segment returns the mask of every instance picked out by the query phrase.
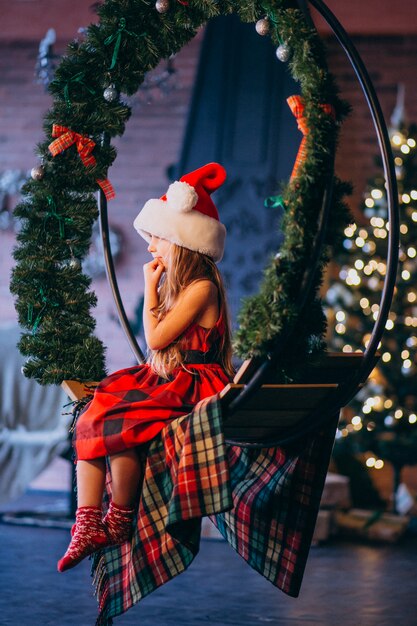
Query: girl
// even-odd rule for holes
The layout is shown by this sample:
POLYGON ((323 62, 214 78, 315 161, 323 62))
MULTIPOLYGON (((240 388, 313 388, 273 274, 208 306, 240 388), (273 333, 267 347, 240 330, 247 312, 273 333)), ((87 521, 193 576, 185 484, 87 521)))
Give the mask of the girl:
POLYGON ((121 370, 104 379, 98 386, 92 400, 78 419, 74 439, 77 462, 77 489, 78 507, 70 545, 57 566, 61 572, 73 567, 93 552, 106 546, 120 544, 130 539, 137 495, 141 477, 141 467, 136 447, 149 441, 158 434, 168 421, 189 413, 197 402, 220 391, 233 376, 230 330, 223 283, 215 262, 222 259, 226 232, 210 194, 222 185, 226 177, 225 169, 217 163, 210 163, 184 176, 170 185, 167 194, 159 199, 151 199, 144 206, 134 222, 135 229, 148 241, 153 260, 144 265, 145 294, 143 319, 145 334, 150 353, 147 364, 121 370), (107 513, 102 520, 102 498, 105 485, 106 457, 110 458, 112 497, 107 513))

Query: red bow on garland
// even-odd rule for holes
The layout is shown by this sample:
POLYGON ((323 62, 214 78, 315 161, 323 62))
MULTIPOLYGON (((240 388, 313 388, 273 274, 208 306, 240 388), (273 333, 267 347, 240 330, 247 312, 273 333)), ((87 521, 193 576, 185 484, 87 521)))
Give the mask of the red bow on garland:
MULTIPOLYGON (((295 161, 290 180, 291 180, 297 176, 299 168, 305 160, 306 156, 306 137, 309 131, 306 118, 304 116, 305 105, 301 96, 296 95, 288 97, 287 102, 291 110, 297 121, 298 129, 302 132, 303 136, 295 161)), ((336 119, 335 110, 332 104, 320 104, 321 107, 325 113, 331 116, 334 121, 336 119)))
MULTIPOLYGON (((96 144, 93 140, 86 136, 75 132, 66 127, 60 125, 54 124, 52 130, 52 137, 57 138, 48 146, 50 153, 54 156, 61 153, 72 145, 75 144, 81 159, 85 167, 95 166, 96 162, 95 157, 91 154, 96 144)), ((103 191, 107 200, 115 198, 115 192, 109 180, 107 179, 96 180, 103 191)))

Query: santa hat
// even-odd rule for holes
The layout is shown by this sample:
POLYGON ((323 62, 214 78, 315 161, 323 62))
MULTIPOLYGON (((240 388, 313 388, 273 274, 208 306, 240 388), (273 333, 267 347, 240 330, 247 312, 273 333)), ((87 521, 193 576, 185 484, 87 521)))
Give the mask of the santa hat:
POLYGON ((226 171, 219 163, 209 163, 190 173, 185 175, 170 185, 166 194, 159 199, 151 199, 147 201, 134 221, 134 227, 143 238, 149 242, 152 235, 165 239, 180 246, 208 255, 215 261, 220 261, 223 255, 226 232, 226 228, 220 221, 217 209, 211 198, 210 194, 219 188, 224 182, 226 178, 226 171))

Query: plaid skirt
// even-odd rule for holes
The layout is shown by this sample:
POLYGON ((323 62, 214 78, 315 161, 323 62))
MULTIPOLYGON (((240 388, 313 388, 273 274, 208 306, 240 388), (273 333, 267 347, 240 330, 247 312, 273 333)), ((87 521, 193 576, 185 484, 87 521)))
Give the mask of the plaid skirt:
POLYGON ((111 455, 148 442, 152 439, 172 420, 189 413, 200 400, 214 395, 221 391, 230 380, 218 363, 205 363, 203 364, 187 364, 186 369, 178 368, 174 370, 172 380, 168 381, 154 373, 148 364, 141 365, 117 371, 101 381, 95 391, 93 398, 80 415, 74 433, 73 443, 77 460, 87 460, 111 455))

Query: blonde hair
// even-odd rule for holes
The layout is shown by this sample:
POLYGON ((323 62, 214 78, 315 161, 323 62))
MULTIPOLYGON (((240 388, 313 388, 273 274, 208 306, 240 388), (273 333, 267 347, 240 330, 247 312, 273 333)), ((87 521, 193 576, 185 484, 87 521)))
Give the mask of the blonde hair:
MULTIPOLYGON (((180 294, 188 285, 199 280, 210 280, 215 284, 218 290, 219 306, 219 316, 223 317, 225 329, 217 345, 217 352, 214 356, 214 360, 219 363, 231 378, 234 374, 234 369, 232 363, 232 353, 230 324, 224 285, 221 275, 214 261, 208 256, 171 243, 169 254, 169 263, 159 293, 160 304, 151 312, 161 321, 173 307, 180 294)), ((184 367, 184 333, 172 343, 163 349, 150 351, 148 361, 155 373, 167 379, 176 367, 184 367)))

